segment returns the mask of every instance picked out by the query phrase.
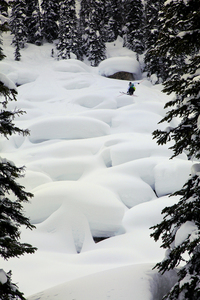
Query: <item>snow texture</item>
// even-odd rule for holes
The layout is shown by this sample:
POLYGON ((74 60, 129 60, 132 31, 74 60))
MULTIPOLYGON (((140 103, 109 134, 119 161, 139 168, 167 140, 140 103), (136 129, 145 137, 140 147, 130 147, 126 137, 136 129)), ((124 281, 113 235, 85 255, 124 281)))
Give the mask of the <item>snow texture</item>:
POLYGON ((99 74, 104 76, 108 76, 120 71, 127 72, 131 73, 135 75, 135 79, 140 79, 141 77, 141 70, 139 62, 135 59, 130 57, 111 57, 113 58, 109 58, 103 61, 99 64, 99 74))
POLYGON ((7 282, 7 278, 6 274, 3 269, 0 269, 0 282, 1 284, 5 284, 7 282))
POLYGON ((12 90, 12 89, 15 90, 16 90, 16 87, 14 83, 13 84, 13 80, 12 82, 8 77, 1 73, 0 74, 0 82, 1 82, 7 87, 12 90))
MULTIPOLYGON (((6 58, 0 63, 0 67, 4 75, 0 78, 10 87, 18 86, 17 102, 8 104, 8 109, 23 108, 27 113, 15 119, 17 127, 30 129, 30 135, 26 137, 15 135, 8 140, 1 136, 1 156, 14 162, 19 166, 26 165, 26 176, 18 182, 35 195, 30 203, 24 205, 25 213, 37 227, 33 232, 21 227, 22 242, 30 243, 39 248, 36 253, 7 261, 1 260, 1 266, 6 272, 12 269, 12 282, 18 282, 19 289, 31 300, 57 299, 118 300, 123 299, 160 300, 162 296, 176 281, 175 273, 168 273, 163 277, 151 268, 164 257, 164 250, 160 248, 160 242, 155 243, 150 234, 149 228, 162 220, 161 209, 177 202, 179 197, 168 197, 167 195, 182 187, 190 174, 192 162, 187 161, 185 153, 169 161, 172 153, 167 146, 158 146, 152 138, 152 131, 156 129, 164 129, 168 126, 175 126, 174 120, 169 124, 157 124, 165 116, 164 104, 172 98, 161 92, 161 86, 154 86, 144 77, 136 87, 134 97, 120 94, 119 91, 127 91, 129 81, 109 79, 103 76, 116 71, 127 71, 135 73, 142 79, 140 68, 133 52, 123 47, 120 39, 107 45, 108 59, 95 68, 74 59, 58 61, 51 57, 51 50, 55 45, 47 43, 40 47, 29 44, 21 52, 21 62, 13 61, 13 50, 10 33, 4 33, 3 39, 6 58)), ((180 228, 175 238, 178 245, 186 236, 187 230, 180 228)), ((1 271, 1 282, 5 282, 5 277, 1 271)), ((199 172, 199 165, 193 169, 195 173, 199 172)))

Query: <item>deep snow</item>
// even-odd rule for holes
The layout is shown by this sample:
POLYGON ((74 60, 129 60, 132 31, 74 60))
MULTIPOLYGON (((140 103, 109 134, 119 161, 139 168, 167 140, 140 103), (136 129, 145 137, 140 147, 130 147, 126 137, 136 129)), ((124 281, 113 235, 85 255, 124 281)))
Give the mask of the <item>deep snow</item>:
MULTIPOLYGON (((175 273, 171 272, 163 277, 151 270, 155 263, 163 259, 164 251, 150 237, 149 227, 161 221, 161 209, 178 201, 177 197, 168 198, 167 194, 181 188, 187 179, 192 165, 183 154, 170 161, 172 153, 167 146, 158 146, 152 138, 152 132, 157 128, 165 128, 168 124, 157 124, 165 114, 164 105, 171 98, 161 92, 162 86, 153 86, 141 73, 134 53, 122 47, 121 40, 107 45, 108 60, 100 64, 99 68, 93 68, 85 63, 75 60, 58 61, 51 56, 52 43, 39 47, 29 44, 25 49, 21 50, 22 58, 20 62, 14 62, 10 36, 7 32, 4 36, 4 52, 7 56, 0 64, 0 71, 18 86, 18 101, 9 104, 8 109, 21 108, 27 112, 15 121, 20 128, 29 128, 31 132, 30 136, 24 137, 16 135, 7 140, 1 137, 1 156, 13 161, 19 166, 26 165, 26 176, 19 181, 35 195, 30 204, 24 204, 25 213, 38 228, 30 232, 22 227, 22 241, 31 243, 39 249, 34 255, 25 255, 19 259, 1 260, 1 267, 6 271, 12 269, 14 282, 18 283, 19 288, 31 299, 75 299, 118 300, 122 299, 159 300, 175 280, 175 273), (134 97, 119 94, 119 91, 127 91, 128 81, 110 79, 100 76, 117 70, 116 61, 128 71, 132 65, 137 73, 141 83, 137 85, 134 97), (94 242, 92 235, 97 238, 108 238, 98 243, 94 242)), ((174 120, 169 126, 175 125, 174 120)))

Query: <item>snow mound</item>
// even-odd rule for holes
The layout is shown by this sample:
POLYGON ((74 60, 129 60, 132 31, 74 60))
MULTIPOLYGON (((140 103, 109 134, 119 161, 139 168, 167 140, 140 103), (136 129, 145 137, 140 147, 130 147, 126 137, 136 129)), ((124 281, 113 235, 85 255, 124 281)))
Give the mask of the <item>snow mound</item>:
POLYGON ((169 160, 162 163, 160 163, 156 166, 154 170, 155 178, 155 188, 156 192, 159 197, 163 196, 181 189, 188 179, 191 169, 192 163, 191 161, 187 161, 176 159, 172 159, 174 160, 169 160))
POLYGON ((15 71, 8 74, 8 78, 13 81, 17 86, 21 85, 35 81, 39 75, 37 72, 24 70, 18 70, 20 71, 15 71))
POLYGON ((170 289, 172 285, 176 282, 175 272, 168 272, 163 276, 157 275, 156 271, 149 271, 153 266, 149 264, 145 265, 139 264, 137 265, 133 265, 122 267, 120 267, 87 276, 68 282, 62 284, 32 296, 27 299, 30 300, 43 300, 47 299, 52 300, 68 300, 72 299, 91 300, 95 299, 98 300, 119 300, 121 299, 132 300, 133 298, 140 299, 152 300, 152 293, 155 300, 161 299, 166 290, 170 289))
POLYGON ((7 282, 7 278, 6 274, 3 269, 0 269, 0 282, 1 284, 5 284, 7 282))
POLYGON ((58 72, 70 72, 75 73, 84 72, 90 72, 90 68, 87 65, 80 61, 75 59, 72 59, 68 60, 61 60, 57 62, 54 63, 54 70, 58 72))
POLYGON ((15 90, 16 92, 16 86, 12 80, 11 80, 5 75, 1 73, 0 74, 0 82, 1 82, 7 87, 12 90, 15 90))
POLYGON ((131 73, 135 75, 135 79, 140 79, 141 77, 141 71, 139 62, 135 59, 130 57, 111 57, 101 62, 98 67, 99 73, 100 75, 105 76, 113 75, 114 73, 122 71, 131 73))
POLYGON ((32 143, 36 143, 52 139, 81 139, 101 136, 110 134, 110 127, 102 121, 96 120, 92 118, 82 117, 50 117, 52 118, 43 119, 33 124, 29 128, 31 132, 29 139, 32 143))
POLYGON ((198 163, 194 164, 193 164, 191 168, 191 172, 192 176, 198 175, 199 177, 200 175, 200 164, 198 163))
MULTIPOLYGON (((67 212, 71 207, 76 210, 79 211, 85 215, 89 223, 91 230, 93 236, 111 236, 121 228, 121 221, 124 215, 125 208, 116 194, 109 190, 98 185, 86 183, 61 181, 62 182, 53 182, 41 185, 32 191, 34 193, 34 197, 31 201, 31 205, 28 204, 24 205, 27 214, 34 224, 43 222, 45 220, 58 209, 67 212)), ((63 218, 67 217, 64 213, 63 218)))

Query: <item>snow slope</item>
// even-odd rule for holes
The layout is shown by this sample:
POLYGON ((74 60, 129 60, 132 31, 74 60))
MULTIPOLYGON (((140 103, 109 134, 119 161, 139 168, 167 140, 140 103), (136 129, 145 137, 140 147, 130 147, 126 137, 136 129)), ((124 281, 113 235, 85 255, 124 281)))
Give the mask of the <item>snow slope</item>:
POLYGON ((13 58, 14 49, 10 46, 11 38, 8 34, 4 34, 4 51, 7 56, 0 64, 0 71, 18 86, 18 101, 9 104, 9 109, 21 108, 27 112, 15 122, 21 128, 29 128, 31 132, 30 136, 24 137, 16 135, 7 140, 1 137, 1 156, 13 161, 19 166, 26 165, 26 176, 19 182, 35 195, 30 204, 24 204, 25 214, 30 217, 32 223, 36 225, 36 229, 31 232, 22 227, 22 241, 31 243, 39 249, 34 255, 25 255, 19 259, 1 260, 1 267, 6 271, 12 268, 14 280, 29 299, 81 299, 118 300, 122 299, 159 300, 175 281, 175 276, 173 272, 162 277, 151 270, 155 263, 163 259, 164 251, 150 237, 149 227, 161 221, 161 209, 178 201, 176 197, 168 198, 166 195, 182 187, 189 175, 192 163, 188 161, 184 154, 172 160, 168 160, 172 153, 166 146, 158 146, 152 138, 152 131, 158 128, 165 128, 168 124, 157 124, 165 114, 163 106, 171 98, 161 92, 162 86, 153 86, 144 76, 136 87, 135 97, 120 94, 119 91, 127 91, 128 81, 109 79, 100 75, 116 71, 116 59, 128 65, 124 69, 130 69, 129 63, 135 61, 135 70, 139 69, 133 52, 122 47, 120 40, 107 45, 108 60, 95 69, 85 63, 75 60, 58 61, 51 56, 52 43, 40 47, 29 45, 21 51, 22 61, 16 62, 13 58), (96 244, 93 238, 107 238, 96 244))

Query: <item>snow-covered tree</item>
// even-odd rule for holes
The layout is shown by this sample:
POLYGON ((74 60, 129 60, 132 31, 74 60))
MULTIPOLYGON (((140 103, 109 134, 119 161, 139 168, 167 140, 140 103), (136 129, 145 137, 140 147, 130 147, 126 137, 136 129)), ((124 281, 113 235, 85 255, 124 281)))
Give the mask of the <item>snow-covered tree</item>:
POLYGON ((57 1, 47 0, 43 0, 41 4, 42 12, 42 20, 41 24, 42 28, 42 34, 46 41, 51 42, 56 39, 58 38, 58 27, 57 22, 59 18, 59 2, 57 1))
MULTIPOLYGON (((149 76, 153 74, 157 75, 159 81, 159 77, 160 77, 164 77, 165 73, 165 68, 162 57, 161 58, 158 54, 154 54, 153 50, 156 43, 158 39, 161 25, 160 12, 165 0, 147 0, 145 6, 145 25, 144 29, 145 49, 147 50, 145 56, 145 62, 147 71, 149 76)), ((160 78, 160 82, 161 81, 163 80, 160 78)))
POLYGON ((71 53, 73 53, 77 55, 79 53, 78 44, 77 22, 76 10, 76 6, 75 0, 62 0, 60 4, 60 10, 59 31, 59 42, 57 46, 58 53, 58 57, 64 59, 72 58, 71 57, 71 53))
POLYGON ((26 12, 26 22, 27 32, 28 42, 38 45, 42 45, 43 37, 42 38, 41 25, 41 16, 39 4, 38 0, 25 0, 27 9, 26 12))
MULTIPOLYGON (((174 142, 170 148, 174 151, 173 157, 185 152, 189 159, 200 159, 200 145, 199 141, 200 131, 200 75, 199 71, 200 67, 200 2, 197 0, 173 0, 165 2, 163 9, 163 21, 162 32, 157 43, 157 50, 162 55, 168 58, 172 57, 172 63, 168 71, 171 77, 164 84, 164 91, 168 94, 174 93, 175 97, 164 106, 167 108, 172 107, 161 121, 171 122, 171 120, 178 117, 179 122, 177 126, 173 127, 169 127, 164 130, 156 130, 153 134, 157 141, 161 145, 173 140, 174 142)), ((168 249, 167 254, 163 261, 155 265, 161 273, 179 266, 179 270, 178 274, 179 278, 178 282, 164 299, 169 300, 192 300, 200 299, 200 190, 200 163, 193 164, 191 176, 188 181, 181 190, 173 194, 181 196, 180 201, 171 207, 166 207, 162 212, 164 215, 164 219, 161 223, 154 226, 152 236, 156 240, 162 237, 162 247, 168 249)))
MULTIPOLYGON (((23 176, 24 171, 24 167, 16 167, 14 163, 4 158, 0 158, 0 233, 0 254, 2 258, 7 259, 14 257, 18 257, 26 253, 35 253, 36 248, 29 244, 20 242, 20 226, 23 225, 30 229, 35 228, 30 223, 29 219, 24 215, 22 203, 28 201, 32 194, 24 190, 24 187, 17 183, 17 179, 23 176)), ((23 130, 19 128, 13 123, 13 119, 17 116, 23 114, 24 112, 20 110, 11 111, 7 110, 7 105, 9 101, 16 100, 16 96, 17 92, 14 84, 4 75, 0 73, 0 103, 2 107, 0 113, 0 134, 7 138, 13 134, 16 133, 25 135, 28 134, 28 130, 23 130)), ((2 275, 3 273, 3 281, 1 275, 0 286, 0 299, 24 299, 23 294, 19 292, 16 286, 11 281, 11 273, 6 273, 1 270, 2 275)))
POLYGON ((166 0, 146 0, 145 5, 145 29, 144 33, 145 39, 145 45, 146 49, 148 49, 155 44, 157 40, 159 35, 160 25, 159 13, 161 10, 165 1, 166 0))
POLYGON ((0 27, 0 62, 5 56, 3 52, 3 48, 1 46, 3 44, 1 36, 2 32, 1 29, 1 25, 0 27))
POLYGON ((0 3, 0 14, 6 17, 8 17, 8 2, 4 0, 1 0, 0 3))
POLYGON ((106 57, 105 52, 105 42, 102 33, 103 32, 102 27, 104 26, 102 22, 102 1, 94 0, 87 1, 85 0, 81 0, 80 21, 80 28, 82 33, 82 37, 83 45, 82 50, 84 54, 91 63, 92 66, 96 66, 106 57))
POLYGON ((0 0, 0 60, 1 60, 6 56, 3 53, 3 48, 1 46, 3 44, 1 36, 3 31, 7 31, 8 30, 8 26, 7 17, 8 6, 7 2, 6 2, 3 0, 1 2, 0 0))
POLYGON ((11 31, 11 34, 14 35, 12 42, 16 49, 15 52, 15 60, 20 60, 20 49, 24 48, 25 44, 27 41, 27 28, 25 24, 26 16, 26 4, 25 0, 16 0, 13 4, 12 10, 9 23, 11 31))
POLYGON ((85 44, 86 37, 85 30, 88 26, 89 19, 89 15, 91 3, 92 0, 81 0, 80 4, 79 19, 79 30, 81 38, 81 50, 82 56, 86 53, 86 49, 85 44))
POLYGON ((17 285, 11 282, 11 276, 12 274, 10 270, 7 274, 3 269, 0 269, 0 299, 5 300, 3 299, 8 300, 15 299, 17 300, 22 299, 20 300, 25 300, 23 293, 21 293, 18 289, 17 285))
POLYGON ((104 20, 104 37, 106 42, 112 42, 116 40, 119 35, 121 35, 122 29, 122 5, 121 0, 108 0, 110 1, 105 1, 104 20))
POLYGON ((1 33, 1 29, 0 31, 0 60, 2 60, 5 56, 3 53, 3 48, 1 46, 3 43, 2 44, 1 33))
POLYGON ((142 54, 144 50, 144 35, 143 31, 144 25, 144 8, 141 0, 127 0, 123 2, 123 3, 125 11, 123 23, 123 32, 124 46, 134 51, 139 54, 142 54))

